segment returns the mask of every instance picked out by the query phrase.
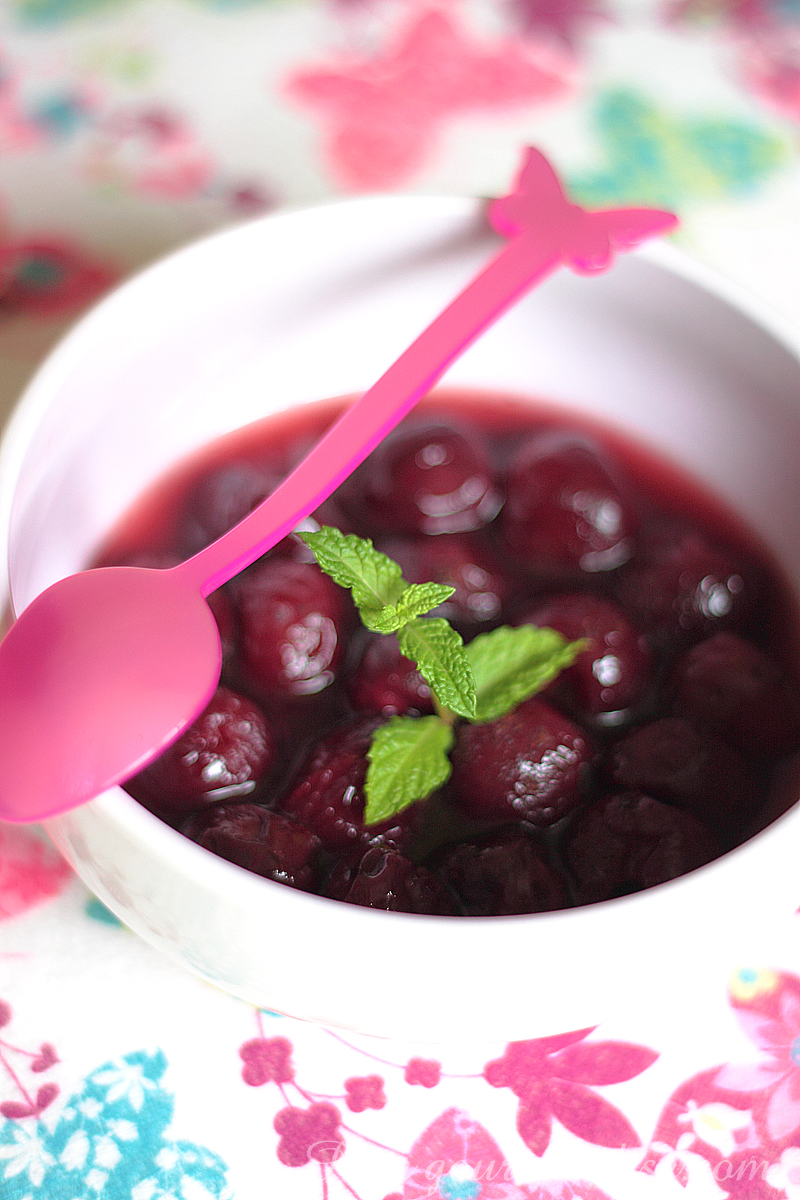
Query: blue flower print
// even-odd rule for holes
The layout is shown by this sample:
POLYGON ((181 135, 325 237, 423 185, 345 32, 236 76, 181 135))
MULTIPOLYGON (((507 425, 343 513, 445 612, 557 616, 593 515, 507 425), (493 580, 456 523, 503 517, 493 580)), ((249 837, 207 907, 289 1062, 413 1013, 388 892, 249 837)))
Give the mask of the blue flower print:
POLYGON ((200 1145, 164 1137, 173 1115, 173 1098, 160 1084, 168 1062, 163 1053, 138 1051, 104 1064, 87 1077, 81 1089, 70 1097, 54 1124, 43 1117, 37 1122, 6 1120, 0 1127, 0 1195, 6 1200, 125 1200, 232 1200, 225 1165, 219 1157, 200 1145))
POLYGON ((692 119, 668 112, 636 92, 618 89, 599 95, 594 119, 605 151, 605 165, 595 171, 570 177, 570 192, 586 206, 594 209, 611 204, 629 203, 678 208, 688 200, 715 200, 750 193, 789 161, 790 151, 788 144, 767 127, 722 117, 692 119))

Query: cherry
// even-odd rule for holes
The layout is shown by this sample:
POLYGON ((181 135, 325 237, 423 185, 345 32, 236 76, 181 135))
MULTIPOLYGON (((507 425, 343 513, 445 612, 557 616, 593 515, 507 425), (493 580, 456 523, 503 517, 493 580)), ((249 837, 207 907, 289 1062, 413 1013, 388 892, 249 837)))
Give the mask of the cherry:
POLYGON ((239 651, 245 679, 260 695, 275 698, 310 695, 326 689, 336 676, 343 652, 345 636, 354 618, 349 595, 315 565, 275 556, 262 559, 236 580, 232 590, 240 628, 239 651))
POLYGON ((408 534, 446 534, 479 529, 494 518, 502 503, 485 450, 477 434, 466 427, 438 422, 416 423, 400 428, 377 447, 339 492, 339 497, 351 514, 375 528, 408 534))
POLYGON ((668 881, 697 868, 719 855, 720 849, 708 829, 693 816, 643 793, 630 792, 606 796, 577 815, 570 827, 562 853, 574 882, 578 903, 591 903, 624 895, 668 881))
POLYGON ((568 593, 543 599, 514 624, 528 624, 556 629, 569 640, 586 639, 589 645, 556 680, 560 692, 566 690, 575 709, 584 716, 621 711, 639 703, 650 685, 652 677, 651 657, 641 636, 616 605, 602 598, 586 593, 568 593))
POLYGON ((275 753, 274 739, 262 709, 246 696, 225 687, 219 687, 204 711, 188 729, 156 760, 125 785, 132 794, 149 808, 170 819, 179 818, 195 808, 234 796, 248 795, 272 767, 275 753))
POLYGON ((208 596, 207 600, 217 625, 220 638, 222 653, 223 670, 229 665, 235 654, 237 643, 237 635, 236 618, 229 591, 225 587, 221 587, 208 596))
POLYGON ((616 482, 611 464, 590 442, 569 433, 548 431, 531 437, 510 464, 507 481, 507 501, 500 518, 503 536, 510 550, 524 559, 526 565, 539 575, 550 576, 593 574, 612 571, 627 561, 634 551, 638 520, 634 507, 616 482))
POLYGON ((591 743, 582 729, 537 697, 533 697, 497 720, 480 724, 462 724, 458 730, 452 755, 453 771, 452 778, 457 805, 469 816, 494 820, 516 818, 538 826, 550 826, 579 804, 584 779, 593 755, 591 743))
POLYGON ((348 697, 356 710, 379 714, 385 717, 406 713, 427 714, 433 711, 431 690, 412 661, 402 655, 395 635, 367 634, 362 640, 362 653, 354 673, 344 682, 348 697))
POLYGON ((200 845, 221 857, 264 877, 307 891, 316 890, 319 879, 319 839, 292 818, 251 803, 217 803, 191 815, 181 826, 181 832, 200 845))
POLYGON ((783 755, 800 748, 800 699, 783 671, 774 660, 755 645, 730 632, 720 632, 699 643, 684 653, 675 665, 672 680, 676 703, 680 710, 698 723, 714 729, 746 753, 783 755))
POLYGON ((364 785, 368 763, 367 754, 375 730, 383 723, 380 718, 370 717, 348 721, 323 737, 311 748, 299 770, 297 780, 281 802, 282 810, 293 816, 318 836, 326 849, 336 851, 359 845, 384 842, 402 850, 409 843, 419 812, 419 805, 413 805, 389 820, 368 826, 363 823, 365 804, 364 785))
POLYGON ((640 557, 620 575, 616 592, 641 629, 651 635, 657 645, 669 647, 692 641, 721 629, 743 629, 755 608, 761 591, 754 568, 741 553, 711 540, 700 530, 671 522, 652 528, 640 557))
POLYGON ((563 881, 549 864, 544 849, 524 833, 515 829, 484 838, 481 842, 465 842, 448 848, 436 855, 430 864, 458 896, 463 913, 470 916, 511 915, 555 910, 567 906, 567 896, 563 881))
POLYGON ((189 496, 181 534, 181 545, 187 554, 194 554, 221 536, 246 516, 274 490, 284 476, 275 466, 258 464, 247 461, 233 461, 222 465, 202 476, 189 496))
POLYGON ((682 718, 665 717, 644 725, 627 734, 610 751, 608 764, 609 776, 619 790, 641 791, 684 810, 705 823, 726 843, 753 814, 762 797, 753 776, 741 756, 735 749, 707 731, 701 731, 682 718))
POLYGON ((467 633, 497 623, 503 609, 518 584, 506 565, 503 570, 485 547, 468 535, 442 535, 434 538, 386 538, 376 543, 379 549, 400 564, 405 579, 410 583, 435 582, 455 588, 454 594, 434 610, 434 615, 444 617, 467 633))
POLYGON ((455 915, 456 910, 454 900, 446 886, 435 874, 423 866, 416 865, 396 850, 387 846, 373 846, 355 860, 343 859, 335 867, 323 893, 330 898, 372 908, 422 914, 455 915))

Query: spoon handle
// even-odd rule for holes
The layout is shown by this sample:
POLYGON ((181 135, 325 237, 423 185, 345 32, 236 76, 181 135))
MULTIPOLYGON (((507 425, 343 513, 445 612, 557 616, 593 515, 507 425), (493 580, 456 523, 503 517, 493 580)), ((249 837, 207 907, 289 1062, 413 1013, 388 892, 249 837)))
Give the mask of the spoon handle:
POLYGON ((434 385, 457 357, 522 295, 564 263, 583 273, 602 271, 610 265, 616 250, 629 248, 648 237, 671 230, 677 222, 673 214, 651 209, 624 209, 588 212, 568 200, 550 164, 539 151, 528 147, 513 192, 489 205, 489 223, 509 240, 467 287, 444 309, 372 387, 350 405, 287 478, 239 524, 173 571, 180 572, 206 596, 235 576, 280 541, 334 491, 434 385))
POLYGON ((290 532, 305 517, 316 509, 356 468, 414 406, 426 394, 456 358, 527 289, 559 267, 560 253, 527 232, 511 240, 449 305, 433 321, 368 391, 353 402, 272 494, 235 527, 175 569, 191 577, 206 596, 251 564, 290 532))

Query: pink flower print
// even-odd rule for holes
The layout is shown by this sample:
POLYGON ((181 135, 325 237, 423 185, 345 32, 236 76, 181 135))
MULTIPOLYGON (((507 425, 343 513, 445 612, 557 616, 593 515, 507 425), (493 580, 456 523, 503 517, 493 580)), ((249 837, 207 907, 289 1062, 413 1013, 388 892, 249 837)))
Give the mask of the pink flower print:
POLYGON ((752 1097, 749 1093, 725 1089, 719 1085, 720 1067, 713 1067, 687 1079, 675 1089, 663 1108, 651 1140, 638 1170, 664 1179, 669 1171, 678 1179, 707 1178, 708 1172, 698 1160, 703 1159, 711 1171, 728 1171, 725 1165, 743 1150, 759 1147, 753 1126, 751 1107, 752 1097))
POLYGON ((286 83, 288 96, 319 111, 327 131, 326 152, 333 171, 346 186, 358 189, 394 187, 412 177, 432 153, 440 129, 448 119, 469 112, 504 111, 546 101, 564 92, 569 87, 569 65, 552 54, 538 61, 532 48, 511 40, 490 45, 472 38, 448 11, 432 8, 416 13, 392 47, 374 58, 349 58, 331 66, 325 65, 295 72, 286 83))
POLYGON ((306 1109, 289 1106, 279 1111, 273 1122, 275 1130, 280 1136, 277 1151, 278 1158, 285 1165, 291 1167, 301 1167, 312 1161, 324 1164, 331 1164, 344 1154, 345 1144, 340 1131, 341 1116, 338 1109, 330 1103, 313 1103, 306 1109))
POLYGON ((751 1114, 749 1110, 742 1110, 720 1101, 711 1101, 701 1104, 689 1098, 686 1111, 677 1118, 679 1122, 691 1128, 692 1133, 687 1135, 690 1143, 696 1139, 717 1150, 720 1155, 727 1157, 737 1150, 737 1138, 742 1130, 746 1130, 751 1123, 751 1114))
POLYGON ((549 1144, 554 1119, 579 1138, 597 1145, 619 1148, 639 1146, 641 1142, 631 1124, 619 1109, 593 1091, 593 1087, 623 1082, 637 1076, 655 1061, 657 1053, 643 1046, 613 1041, 584 1042, 591 1030, 587 1029, 554 1037, 510 1043, 502 1057, 487 1064, 484 1070, 485 1079, 494 1087, 508 1087, 518 1098, 517 1129, 524 1142, 538 1156, 543 1155, 549 1144))
POLYGON ((193 131, 175 115, 162 109, 153 107, 139 111, 123 111, 108 120, 102 131, 103 136, 93 147, 88 165, 89 174, 99 183, 106 185, 126 186, 138 191, 174 200, 195 196, 206 188, 212 176, 212 162, 210 156, 201 148, 193 131))
POLYGON ((34 831, 0 822, 0 919, 12 917, 59 893, 71 876, 70 868, 53 847, 34 831))
MULTIPOLYGON (((25 1068, 33 1073, 40 1074, 60 1061, 53 1046, 46 1042, 41 1044, 38 1052, 31 1051, 8 1040, 4 1033, 0 1037, 0 1074, 20 1098, 0 1101, 0 1115, 8 1120, 19 1120, 29 1117, 38 1118, 60 1093, 58 1085, 51 1082, 40 1086, 34 1091, 24 1080, 25 1068)), ((4 1001, 0 1000, 0 1029, 5 1029, 12 1020, 12 1008, 4 1001)))
POLYGON ((13 1119, 17 1120, 32 1116, 38 1118, 41 1114, 53 1101, 59 1095, 59 1086, 53 1082, 44 1085, 38 1089, 35 1096, 29 1101, 7 1101, 0 1103, 0 1114, 7 1119, 13 1119))
POLYGON ((667 19, 679 22, 686 20, 707 23, 710 17, 715 17, 736 31, 762 30, 774 24, 777 7, 772 5, 768 0, 716 0, 711 4, 706 0, 673 0, 666 7, 667 19))
POLYGON ((658 1200, 666 1200, 670 1197, 676 1200, 696 1194, 705 1197, 718 1197, 720 1193, 715 1181, 711 1163, 705 1157, 685 1148, 691 1141, 691 1135, 684 1135, 686 1146, 681 1139, 676 1148, 658 1144, 651 1145, 650 1152, 656 1152, 661 1156, 646 1159, 643 1169, 652 1179, 657 1188, 658 1200))
POLYGON ((44 317, 57 316, 87 305, 110 287, 117 277, 117 272, 92 260, 81 251, 67 243, 45 238, 5 244, 0 251, 0 315, 21 314, 44 317))
POLYGON ((515 1183, 508 1163, 498 1145, 483 1127, 465 1112, 451 1107, 436 1118, 413 1145, 409 1154, 403 1196, 405 1200, 527 1200, 529 1192, 515 1183))
POLYGON ((262 1086, 270 1081, 280 1085, 294 1080, 294 1070, 291 1057, 293 1049, 292 1043, 281 1037, 273 1038, 254 1038, 244 1043, 239 1050, 239 1055, 243 1062, 242 1078, 247 1085, 254 1087, 262 1086))
POLYGON ((788 973, 764 972, 765 986, 751 994, 742 995, 740 977, 736 977, 731 987, 731 1006, 744 1032, 767 1057, 765 1061, 754 1064, 729 1064, 721 1068, 714 1081, 717 1087, 735 1092, 752 1093, 753 1120, 761 1135, 769 1141, 777 1142, 800 1133, 800 980, 788 973))
POLYGON ((352 1077, 345 1080, 346 1104, 351 1111, 358 1113, 370 1109, 382 1109, 386 1104, 386 1097, 384 1093, 384 1079, 377 1074, 364 1077, 352 1077))
POLYGON ((43 140, 42 135, 33 122, 24 114, 19 97, 20 77, 0 55, 0 152, 18 151, 28 149, 43 140))
POLYGON ((582 33, 601 22, 608 21, 610 17, 605 5, 594 0, 511 0, 520 26, 525 34, 552 39, 574 50, 581 39, 582 33))
POLYGON ((800 1200, 800 1147, 794 1146, 788 1146, 782 1153, 779 1162, 771 1165, 768 1169, 765 1176, 766 1182, 777 1191, 782 1190, 786 1196, 786 1200, 800 1200))
POLYGON ((795 25, 792 29, 780 29, 754 37, 745 41, 742 48, 741 70, 749 87, 774 110, 794 121, 800 120, 800 33, 795 25))
POLYGON ((413 1085, 417 1085, 431 1089, 439 1084, 441 1076, 441 1067, 439 1061, 419 1058, 410 1058, 406 1065, 404 1075, 406 1083, 413 1085))
POLYGON ((29 1065, 32 1072, 40 1073, 46 1070, 59 1061, 54 1048, 51 1044, 46 1042, 41 1044, 39 1052, 29 1065))
POLYGON ((608 1194, 592 1183, 585 1181, 561 1181, 556 1180, 527 1185, 526 1196, 533 1200, 611 1200, 608 1194))

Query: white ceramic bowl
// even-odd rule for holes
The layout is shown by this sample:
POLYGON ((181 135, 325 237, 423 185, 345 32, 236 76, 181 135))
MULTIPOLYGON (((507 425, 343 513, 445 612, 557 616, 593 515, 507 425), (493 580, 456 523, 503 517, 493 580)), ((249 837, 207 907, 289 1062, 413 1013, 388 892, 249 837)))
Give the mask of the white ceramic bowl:
MULTIPOLYGON (((82 567, 103 533, 165 468, 214 436, 275 410, 366 388, 491 254, 498 241, 485 227, 480 204, 469 199, 381 197, 279 214, 207 239, 166 259, 120 288, 80 323, 38 373, 7 429, 0 462, 0 561, 6 562, 16 611, 57 578, 82 567)), ((580 910, 514 918, 451 919, 383 913, 331 902, 256 877, 209 854, 164 825, 116 788, 82 808, 47 823, 51 835, 86 883, 122 920, 164 952, 214 983, 263 1007, 361 1032, 437 1041, 483 1033, 518 1039, 589 1025, 634 1008, 665 1014, 685 1000, 687 973, 696 987, 718 985, 738 961, 769 961, 769 940, 799 905, 800 807, 748 843, 698 872, 644 893, 580 910)), ((800 471, 800 365, 795 344, 768 316, 666 245, 622 257, 610 273, 586 280, 563 271, 516 307, 453 368, 445 383, 545 397, 615 423, 691 470, 744 515, 775 553, 800 594, 800 471)))

